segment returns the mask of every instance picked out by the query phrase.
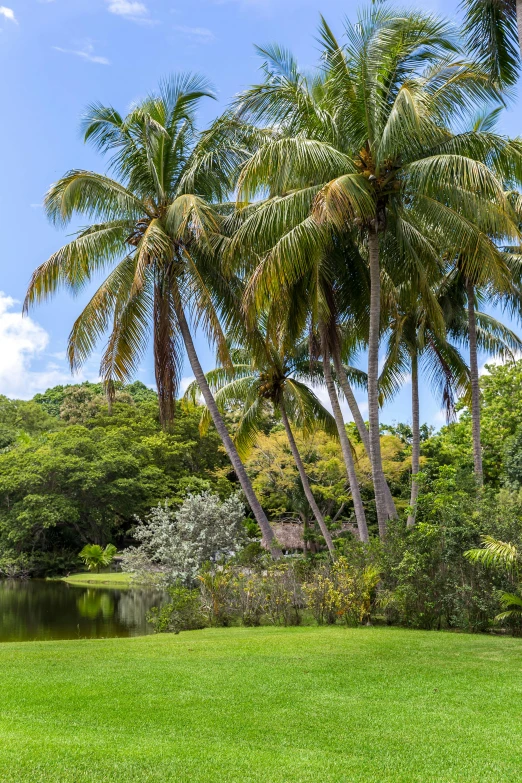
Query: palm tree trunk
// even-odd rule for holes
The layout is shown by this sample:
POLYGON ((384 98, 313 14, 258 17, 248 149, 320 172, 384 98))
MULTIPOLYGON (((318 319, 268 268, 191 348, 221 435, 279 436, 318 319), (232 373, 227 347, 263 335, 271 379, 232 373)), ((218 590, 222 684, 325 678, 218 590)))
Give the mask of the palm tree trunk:
POLYGON ((228 432, 225 424, 217 406, 198 358, 187 321, 182 306, 176 305, 176 315, 184 342, 191 367, 213 421, 244 493, 262 533, 262 540, 264 544, 271 552, 275 560, 281 557, 282 553, 277 543, 272 529, 257 497, 234 444, 228 432))
POLYGON ((483 484, 483 472, 481 442, 480 423, 480 395, 478 361, 477 350, 477 339, 474 294, 474 287, 472 282, 468 278, 466 285, 468 304, 468 318, 470 361, 470 370, 472 401, 472 429, 473 447, 474 469, 477 480, 479 484, 483 484))
POLYGON ((281 402, 279 406, 280 413, 294 459, 298 470, 305 495, 327 545, 330 553, 333 559, 335 555, 335 548, 329 531, 313 495, 306 473, 287 415, 284 404, 281 402))
POLYGON ((331 371, 329 350, 325 336, 322 332, 323 352, 323 365, 324 377, 332 408, 339 436, 342 452, 352 496, 360 539, 365 543, 369 541, 368 529, 353 458, 351 445, 347 434, 343 417, 331 371))
POLYGON ((384 479, 380 442, 379 419, 379 391, 378 387, 379 365, 380 319, 380 301, 381 293, 379 247, 379 239, 377 231, 370 227, 368 235, 369 263, 370 273, 370 319, 368 353, 368 397, 370 432, 370 457, 379 531, 381 538, 385 537, 387 517, 386 499, 383 485, 384 479))
MULTIPOLYGON (((357 428, 358 432, 369 458, 371 459, 370 436, 364 420, 361 413, 353 391, 344 368, 338 345, 335 345, 332 354, 336 374, 348 404, 352 417, 357 428)), ((389 517, 393 519, 397 517, 397 513, 395 505, 388 483, 383 474, 384 484, 384 491, 386 498, 386 504, 389 517)))
POLYGON ((412 405, 412 481, 410 503, 412 510, 408 516, 407 523, 407 527, 413 527, 415 523, 415 514, 416 504, 419 492, 419 487, 418 482, 415 478, 420 469, 420 417, 419 394, 418 361, 418 356, 417 351, 413 351, 411 358, 412 405))

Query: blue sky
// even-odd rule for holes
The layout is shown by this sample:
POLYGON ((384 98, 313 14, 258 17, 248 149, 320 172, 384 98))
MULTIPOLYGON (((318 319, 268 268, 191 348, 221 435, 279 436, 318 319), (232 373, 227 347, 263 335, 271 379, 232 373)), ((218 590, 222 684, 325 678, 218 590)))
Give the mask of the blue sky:
MULTIPOLYGON (((79 118, 88 103, 95 100, 113 104, 123 112, 133 100, 150 92, 162 77, 176 71, 199 71, 212 79, 219 98, 201 107, 202 126, 218 114, 234 94, 257 78, 259 63, 252 46, 277 41, 292 49, 303 66, 314 66, 318 48, 314 38, 320 12, 339 33, 345 15, 354 16, 357 5, 328 0, 128 0, 3 0, 7 5, 0 5, 0 68, 4 76, 0 88, 2 96, 0 203, 4 227, 0 290, 0 393, 27 398, 53 384, 70 382, 64 355, 67 334, 87 295, 76 299, 63 294, 32 312, 30 319, 21 320, 20 307, 31 272, 65 241, 66 233, 47 224, 40 204, 49 184, 70 168, 104 169, 104 162, 80 140, 79 118)), ((514 135, 521 134, 522 98, 518 98, 502 119, 502 131, 514 135)), ((408 387, 383 413, 386 420, 409 420, 408 387)), ((438 425, 442 422, 435 399, 423 388, 422 419, 438 425)), ((423 0, 417 7, 447 15, 455 14, 455 2, 423 0)), ((214 358, 198 336, 201 358, 209 369, 214 358)), ((151 361, 147 358, 139 375, 144 382, 152 383, 151 361)), ((97 378, 96 355, 80 378, 97 378)))

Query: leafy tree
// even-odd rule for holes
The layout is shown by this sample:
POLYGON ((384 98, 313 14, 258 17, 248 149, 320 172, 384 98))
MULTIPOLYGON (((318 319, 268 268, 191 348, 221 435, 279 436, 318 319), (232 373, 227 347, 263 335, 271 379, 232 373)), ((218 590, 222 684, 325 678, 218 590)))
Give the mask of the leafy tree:
MULTIPOLYGON (((259 434, 255 444, 246 463, 247 469, 252 477, 255 488, 272 518, 280 518, 296 516, 308 527, 310 520, 310 507, 304 496, 296 465, 292 455, 284 429, 280 425, 267 434, 259 434)), ((314 494, 323 516, 333 519, 350 517, 350 496, 346 489, 342 458, 339 443, 321 430, 317 430, 305 436, 298 431, 295 436, 297 445, 302 457, 306 472, 314 488, 314 494)))
MULTIPOLYGON (((225 496, 233 492, 233 484, 219 472, 225 468, 230 472, 226 456, 221 450, 219 437, 213 428, 204 438, 199 433, 200 409, 179 409, 171 432, 165 432, 160 428, 158 405, 156 401, 134 405, 129 402, 116 402, 112 415, 108 414, 106 404, 95 417, 88 418, 85 425, 66 425, 51 417, 51 431, 25 438, 0 455, 0 558, 4 552, 15 558, 29 557, 41 561, 53 553, 68 552, 66 569, 71 567, 71 552, 75 557, 81 545, 94 542, 103 546, 109 541, 124 543, 135 513, 144 514, 150 507, 167 498, 181 504, 188 488, 199 489, 198 481, 225 496)), ((47 416, 40 407, 36 406, 43 416, 47 416)))
MULTIPOLYGON (((520 452, 517 446, 520 430, 520 420, 522 416, 522 361, 510 362, 503 364, 486 364, 487 372, 480 377, 481 409, 481 439, 485 484, 499 488, 505 481, 516 481, 516 464, 520 452), (515 471, 509 477, 506 471, 509 462, 511 471, 515 471)), ((445 427, 423 444, 422 451, 433 465, 452 464, 466 472, 473 469, 472 446, 472 425, 468 397, 460 400, 457 407, 460 412, 459 421, 445 427)))
POLYGON ((38 405, 34 401, 12 400, 0 394, 0 450, 12 447, 20 436, 37 436, 47 431, 60 428, 58 424, 38 405))
MULTIPOLYGON (((69 411, 65 411, 66 415, 62 416, 64 412, 63 408, 64 404, 68 410, 72 406, 73 399, 81 406, 82 402, 95 401, 97 407, 102 408, 108 404, 103 383, 92 383, 87 381, 80 384, 62 385, 48 389, 43 393, 36 394, 33 401, 43 408, 49 414, 57 418, 61 416, 65 420, 71 421, 69 411)), ((115 391, 121 401, 131 399, 136 403, 157 401, 157 393, 138 380, 130 384, 115 384, 115 391)), ((80 417, 82 420, 89 417, 82 413, 80 417)))

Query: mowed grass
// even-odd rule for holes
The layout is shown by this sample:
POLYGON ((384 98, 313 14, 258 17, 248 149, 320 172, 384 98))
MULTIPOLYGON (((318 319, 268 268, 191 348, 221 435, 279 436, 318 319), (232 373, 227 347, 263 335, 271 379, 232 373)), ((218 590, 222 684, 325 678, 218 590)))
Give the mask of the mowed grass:
POLYGON ((93 783, 115 781, 215 783, 362 782, 446 783, 455 781, 503 783, 522 780, 522 642, 517 639, 371 628, 215 629, 174 635, 121 639, 0 644, 0 780, 4 783, 93 783))
POLYGON ((131 575, 127 573, 117 572, 98 573, 92 572, 88 572, 69 575, 61 580, 77 586, 96 587, 103 587, 126 588, 130 586, 131 575))

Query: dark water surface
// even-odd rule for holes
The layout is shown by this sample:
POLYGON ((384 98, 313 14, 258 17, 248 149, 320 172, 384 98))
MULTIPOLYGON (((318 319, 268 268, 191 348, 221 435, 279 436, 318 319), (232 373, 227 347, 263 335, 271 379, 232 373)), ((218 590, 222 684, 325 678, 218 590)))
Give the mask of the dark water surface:
POLYGON ((10 580, 0 580, 0 642, 17 641, 89 638, 124 637, 150 634, 152 630, 145 618, 150 608, 163 602, 165 598, 163 593, 149 589, 133 589, 121 590, 109 588, 90 588, 75 586, 59 581, 31 580, 24 581, 10 580))

